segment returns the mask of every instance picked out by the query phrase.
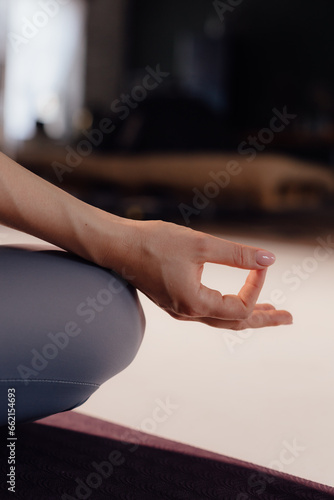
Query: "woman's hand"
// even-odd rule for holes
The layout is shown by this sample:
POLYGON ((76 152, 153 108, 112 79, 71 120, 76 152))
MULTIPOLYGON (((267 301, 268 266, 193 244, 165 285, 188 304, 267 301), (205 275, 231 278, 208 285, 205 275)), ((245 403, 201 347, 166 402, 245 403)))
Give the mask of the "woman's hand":
POLYGON ((268 304, 256 305, 257 300, 264 282, 267 267, 275 261, 274 256, 262 250, 227 241, 174 224, 158 221, 136 222, 121 218, 88 205, 33 174, 0 153, 0 223, 35 236, 105 267, 112 268, 145 294, 174 318, 199 321, 216 327, 235 329, 269 326, 292 323, 291 315, 285 311, 278 311, 268 304), (223 295, 200 284, 204 263, 209 262, 252 270, 238 295, 223 295))
POLYGON ((146 295, 154 302, 176 319, 199 321, 215 327, 237 330, 248 328, 254 328, 292 323, 291 314, 285 311, 278 311, 270 304, 256 304, 264 282, 267 268, 276 261, 274 255, 264 250, 231 242, 177 225, 159 221, 128 223, 133 230, 127 233, 131 235, 123 238, 122 268, 114 268, 114 245, 112 245, 103 260, 103 266, 112 267, 146 295), (206 287, 200 282, 205 262, 221 264, 251 270, 238 295, 223 295, 219 292, 206 287))

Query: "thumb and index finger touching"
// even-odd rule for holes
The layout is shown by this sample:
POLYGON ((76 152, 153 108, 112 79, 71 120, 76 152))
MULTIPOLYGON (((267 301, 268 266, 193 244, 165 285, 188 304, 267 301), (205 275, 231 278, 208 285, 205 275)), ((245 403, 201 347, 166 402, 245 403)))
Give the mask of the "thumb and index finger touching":
POLYGON ((266 272, 269 266, 275 262, 276 258, 273 253, 262 249, 228 241, 216 237, 210 236, 207 244, 205 255, 203 255, 203 263, 207 262, 226 265, 228 266, 251 270, 245 282, 238 295, 222 295, 217 290, 213 290, 201 284, 200 289, 201 299, 206 306, 207 314, 213 318, 237 320, 245 318, 250 315, 255 307, 265 280, 266 272))

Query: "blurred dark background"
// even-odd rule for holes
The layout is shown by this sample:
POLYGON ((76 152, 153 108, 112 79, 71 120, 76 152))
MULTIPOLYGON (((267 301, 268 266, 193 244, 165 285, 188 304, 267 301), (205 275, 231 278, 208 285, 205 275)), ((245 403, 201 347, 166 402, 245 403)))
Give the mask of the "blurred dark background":
POLYGON ((0 100, 2 146, 28 167, 53 182, 96 205, 124 216, 139 218, 163 218, 193 225, 198 221, 218 223, 226 221, 260 224, 310 226, 310 221, 332 225, 334 208, 334 66, 332 61, 334 4, 329 0, 270 0, 213 1, 209 0, 172 0, 156 2, 152 0, 73 0, 67 5, 56 4, 52 13, 35 1, 25 0, 18 12, 8 0, 0 0, 2 14, 0 63, 2 96, 0 100), (55 58, 41 66, 41 47, 47 48, 47 33, 55 39, 65 39, 61 18, 69 22, 66 36, 72 45, 71 59, 65 70, 60 63, 43 88, 40 82, 55 58), (237 162, 241 171, 215 193, 207 186, 212 180, 211 172, 225 172, 229 161, 237 162), (37 30, 36 35, 24 43, 13 42, 13 33, 25 36, 29 31, 22 21, 25 8, 26 17, 37 30), (21 77, 19 89, 15 87, 19 72, 15 70, 24 64, 37 69, 27 85, 21 77), (43 27, 37 13, 42 10, 48 18, 43 27), (23 116, 24 103, 13 113, 13 104, 30 102, 23 116), (17 121, 27 124, 18 132, 17 121))
MULTIPOLYGON (((307 0, 247 0, 227 11, 224 6, 229 2, 213 2, 205 0, 174 0, 158 2, 151 0, 132 1, 128 5, 125 22, 126 32, 123 48, 124 72, 120 75, 119 90, 131 89, 141 78, 147 65, 154 67, 159 63, 162 70, 170 73, 164 84, 141 105, 140 114, 143 121, 154 122, 160 133, 152 125, 141 138, 127 144, 128 148, 137 148, 142 150, 171 149, 182 150, 233 149, 252 132, 268 126, 274 108, 282 109, 285 105, 291 113, 297 114, 297 119, 284 134, 278 134, 268 147, 295 153, 302 157, 318 159, 331 164, 333 151, 334 117, 334 65, 332 59, 334 44, 334 32, 332 28, 334 5, 330 0, 323 0, 317 3, 307 0)), ((90 104, 93 108, 102 102, 101 95, 97 101, 92 90, 93 96, 89 95, 90 104)), ((109 110, 110 95, 106 93, 102 114, 109 110)), ((117 144, 116 133, 109 144, 125 148, 125 144, 117 144)))
MULTIPOLYGON (((194 1, 190 0, 161 2, 145 0, 132 2, 129 17, 129 37, 126 62, 128 74, 137 75, 146 64, 155 65, 158 60, 162 67, 172 75, 168 85, 160 92, 173 101, 179 99, 192 104, 192 108, 197 110, 199 119, 194 124, 192 115, 188 116, 190 129, 194 127, 193 141, 182 147, 197 150, 202 148, 233 149, 250 133, 267 126, 274 108, 282 109, 284 105, 292 113, 297 114, 297 121, 283 134, 278 134, 268 147, 295 153, 302 157, 318 159, 331 164, 333 151, 334 111, 334 67, 332 56, 334 45, 334 32, 332 28, 334 4, 328 0, 316 2, 301 0, 245 0, 231 10, 227 10, 228 2, 194 1), (203 120, 204 107, 208 118, 203 120)), ((175 137, 175 147, 181 147, 175 137)), ((178 132, 183 133, 180 125, 178 132)), ((178 125, 175 118, 174 127, 178 125)))

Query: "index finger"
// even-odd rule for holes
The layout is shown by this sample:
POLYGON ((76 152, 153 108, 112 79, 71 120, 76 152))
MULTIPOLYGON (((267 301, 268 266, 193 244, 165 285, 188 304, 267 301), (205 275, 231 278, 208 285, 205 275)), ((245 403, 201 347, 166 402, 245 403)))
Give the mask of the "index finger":
POLYGON ((221 293, 216 290, 212 290, 201 284, 200 288, 200 292, 203 310, 206 311, 205 317, 225 320, 244 320, 250 316, 254 309, 263 286, 266 274, 266 269, 261 270, 254 270, 249 273, 245 283, 237 295, 221 295, 221 293))

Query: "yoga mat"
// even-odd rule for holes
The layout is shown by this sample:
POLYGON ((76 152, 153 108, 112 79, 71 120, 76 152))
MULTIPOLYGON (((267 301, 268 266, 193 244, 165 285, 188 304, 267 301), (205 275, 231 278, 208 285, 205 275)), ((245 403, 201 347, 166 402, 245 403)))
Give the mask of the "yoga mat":
POLYGON ((34 423, 18 425, 16 430, 15 459, 15 493, 9 493, 6 475, 9 467, 7 460, 9 449, 6 445, 8 435, 6 427, 0 430, 1 483, 0 499, 53 500, 93 499, 140 500, 148 499, 157 500, 203 500, 208 499, 231 500, 323 500, 334 498, 334 489, 273 471, 203 450, 153 436, 94 418, 85 416, 72 411, 53 416, 34 423))

